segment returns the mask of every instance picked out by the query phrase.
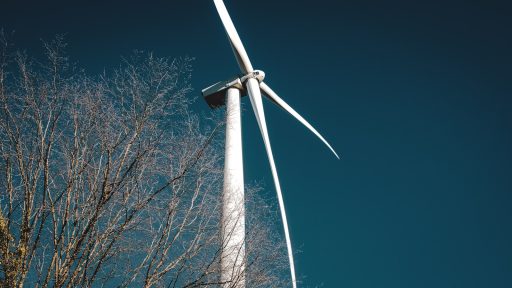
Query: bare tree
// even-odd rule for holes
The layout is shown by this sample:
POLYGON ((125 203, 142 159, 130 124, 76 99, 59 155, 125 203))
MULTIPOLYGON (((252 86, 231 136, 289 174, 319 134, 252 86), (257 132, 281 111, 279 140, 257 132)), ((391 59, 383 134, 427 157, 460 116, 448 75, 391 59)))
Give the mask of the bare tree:
MULTIPOLYGON (((71 65, 63 52, 66 45, 61 36, 44 45, 46 60, 40 63, 19 52, 12 52, 2 32, 0 59, 0 286, 5 287, 181 287, 220 286, 219 267, 221 243, 220 236, 220 194, 222 190, 222 121, 208 121, 192 113, 189 108, 191 58, 172 59, 156 57, 150 53, 136 52, 111 73, 91 78, 71 65)), ((248 189, 249 214, 246 250, 246 280, 249 287, 278 287, 283 285, 284 251, 283 243, 273 229, 274 213, 255 213, 266 210, 254 189, 248 189)), ((233 285, 238 281, 234 274, 233 285)))

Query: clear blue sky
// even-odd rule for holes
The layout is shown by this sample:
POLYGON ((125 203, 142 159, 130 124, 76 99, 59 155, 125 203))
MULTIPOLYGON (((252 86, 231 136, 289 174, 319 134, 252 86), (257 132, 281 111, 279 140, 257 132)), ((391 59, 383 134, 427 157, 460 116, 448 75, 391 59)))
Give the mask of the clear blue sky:
MULTIPOLYGON (((268 84, 322 133, 344 157, 339 161, 311 134, 283 112, 266 102, 267 119, 288 213, 294 246, 301 251, 296 257, 298 275, 303 281, 303 287, 387 287, 391 288, 512 287, 512 88, 512 33, 512 8, 504 1, 351 1, 329 0, 306 1, 280 0, 241 1, 224 0, 255 67, 266 72, 268 84)), ((92 74, 119 64, 120 55, 128 55, 132 49, 150 50, 162 56, 195 56, 193 84, 198 96, 202 88, 239 72, 212 1, 61 1, 33 1, 3 0, 0 6, 0 28, 17 31, 14 38, 18 47, 37 52, 40 46, 39 38, 49 39, 57 33, 67 33, 70 56, 92 74)), ((247 183, 263 180, 271 196, 275 194, 263 145, 248 100, 244 99, 246 110, 244 117, 244 147, 247 183)), ((197 111, 209 109, 199 98, 194 107, 197 111)))

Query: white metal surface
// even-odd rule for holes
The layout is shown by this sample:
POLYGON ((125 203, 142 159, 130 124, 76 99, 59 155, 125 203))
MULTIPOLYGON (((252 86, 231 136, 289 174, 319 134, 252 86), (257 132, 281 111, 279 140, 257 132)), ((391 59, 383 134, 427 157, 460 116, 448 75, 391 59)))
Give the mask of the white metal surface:
POLYGON ((226 137, 223 198, 222 221, 222 234, 223 248, 221 252, 221 281, 224 283, 222 287, 245 288, 245 213, 244 194, 243 161, 241 131, 240 90, 235 88, 228 88, 226 98, 226 137))
POLYGON ((259 82, 254 78, 249 78, 246 82, 246 89, 250 99, 264 142, 271 168, 271 170, 275 186, 282 219, 287 247, 292 281, 293 287, 296 288, 296 282, 294 262, 292 249, 284 203, 279 180, 268 134, 266 122, 263 107, 260 88, 259 87, 259 82))
POLYGON ((225 90, 231 87, 240 88, 238 89, 243 89, 242 83, 239 78, 240 77, 233 77, 235 78, 225 81, 220 81, 202 90, 202 93, 204 97, 206 97, 219 92, 225 93, 224 89, 225 90))
POLYGON ((242 83, 239 78, 240 77, 236 77, 226 81, 221 81, 214 84, 202 90, 202 93, 205 100, 211 108, 216 108, 222 106, 226 104, 226 99, 227 89, 231 87, 237 88, 241 90, 244 90, 242 83))
POLYGON ((245 83, 246 80, 250 78, 255 78, 259 81, 257 82, 261 82, 263 81, 265 77, 265 73, 263 71, 259 70, 253 70, 253 71, 248 73, 240 78, 240 81, 243 83, 245 83))
POLYGON ((227 34, 236 57, 239 64, 240 68, 244 74, 246 74, 253 71, 253 68, 248 56, 237 32, 225 6, 222 0, 213 0, 219 15, 222 21, 227 34))
POLYGON ((283 109, 289 113, 316 135, 334 154, 338 159, 340 159, 338 155, 332 147, 316 129, 310 124, 298 113, 291 107, 272 90, 268 85, 261 81, 260 87, 265 94, 276 104, 283 109))

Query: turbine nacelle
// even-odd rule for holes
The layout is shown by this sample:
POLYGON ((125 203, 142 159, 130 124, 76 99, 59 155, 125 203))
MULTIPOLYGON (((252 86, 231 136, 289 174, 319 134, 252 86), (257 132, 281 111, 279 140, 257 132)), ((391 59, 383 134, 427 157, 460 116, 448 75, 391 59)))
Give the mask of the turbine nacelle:
POLYGON ((226 104, 226 91, 230 88, 235 88, 241 90, 241 96, 246 95, 245 90, 241 81, 239 77, 234 77, 228 80, 218 82, 202 90, 202 94, 209 107, 213 109, 218 108, 226 104))
POLYGON ((260 70, 255 70, 245 75, 238 77, 234 77, 228 80, 218 82, 202 90, 202 94, 205 100, 212 109, 220 107, 225 105, 226 101, 225 97, 227 89, 231 88, 235 88, 240 90, 241 96, 246 96, 247 94, 246 90, 243 85, 247 80, 252 78, 256 79, 260 83, 264 80, 265 76, 264 72, 260 70))

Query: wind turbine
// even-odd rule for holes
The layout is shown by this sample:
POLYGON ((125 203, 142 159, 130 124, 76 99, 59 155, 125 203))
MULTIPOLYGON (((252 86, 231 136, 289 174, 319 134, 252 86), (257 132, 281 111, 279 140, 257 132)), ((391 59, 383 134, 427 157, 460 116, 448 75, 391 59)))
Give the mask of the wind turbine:
MULTIPOLYGON (((248 94, 264 142, 275 186, 286 240, 292 283, 294 288, 296 288, 296 280, 294 262, 288 225, 282 193, 272 151, 267 129, 262 100, 262 93, 275 104, 289 113, 316 135, 332 152, 339 159, 338 155, 332 147, 317 130, 283 100, 263 81, 265 75, 264 71, 254 69, 225 6, 222 0, 214 0, 214 4, 221 19, 242 74, 238 77, 225 81, 219 82, 202 90, 203 95, 209 106, 213 108, 226 105, 227 114, 226 127, 226 151, 224 173, 222 224, 223 249, 221 255, 221 282, 229 283, 234 275, 239 275, 234 286, 239 287, 245 287, 245 269, 244 265, 245 253, 245 220, 243 170, 240 110, 240 97, 248 94)), ((229 284, 233 288, 233 283, 229 284)))

